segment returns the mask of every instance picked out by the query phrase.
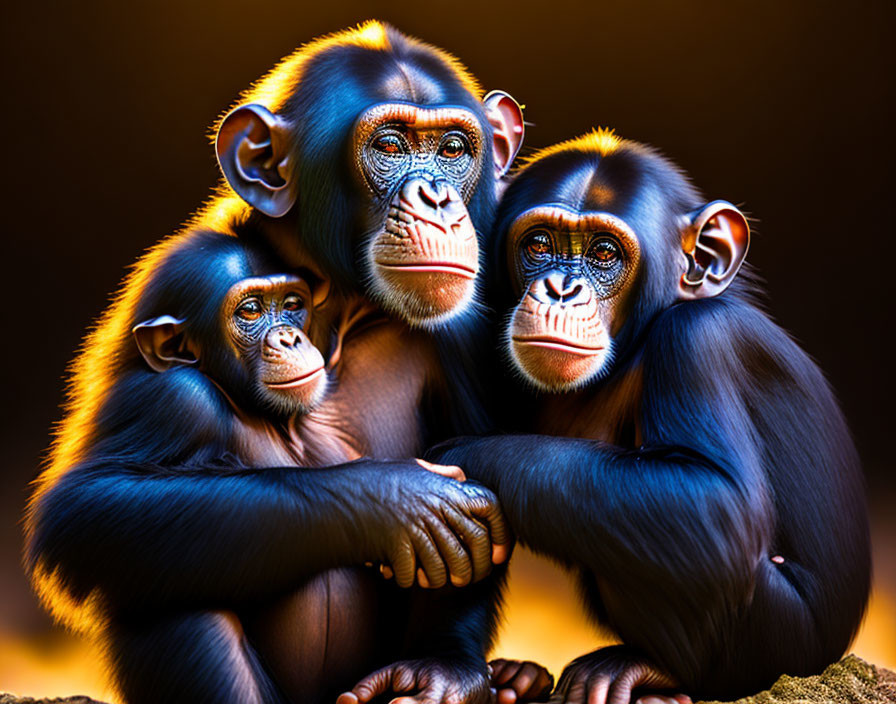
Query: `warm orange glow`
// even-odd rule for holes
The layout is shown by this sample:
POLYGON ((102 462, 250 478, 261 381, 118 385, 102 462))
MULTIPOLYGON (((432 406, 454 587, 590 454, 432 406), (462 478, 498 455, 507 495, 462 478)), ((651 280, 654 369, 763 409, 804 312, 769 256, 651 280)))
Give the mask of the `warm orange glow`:
MULTIPOLYGON (((71 369, 65 418, 57 429, 45 470, 35 483, 35 492, 26 513, 26 530, 30 532, 35 505, 41 494, 54 484, 61 474, 78 463, 92 442, 93 421, 122 361, 123 351, 131 349, 130 339, 135 307, 153 273, 184 238, 180 233, 163 240, 148 251, 136 264, 126 278, 109 307, 87 337, 71 369)), ((240 102, 258 102, 276 112, 300 79, 304 64, 309 57, 330 46, 349 44, 375 51, 389 51, 391 47, 386 24, 369 21, 356 27, 312 40, 286 58, 242 95, 240 102)), ((245 220, 250 211, 222 182, 215 197, 211 198, 188 222, 185 229, 204 228, 234 235, 233 228, 245 220)), ((88 631, 96 626, 86 610, 71 601, 49 570, 39 569, 35 577, 35 585, 43 603, 56 617, 77 630, 88 631)), ((426 47, 453 68, 459 79, 473 95, 482 95, 481 85, 455 57, 437 48, 410 38, 411 43, 426 47)))
POLYGON ((117 704, 118 700, 107 682, 99 650, 91 647, 83 640, 56 632, 44 638, 23 639, 0 633, 0 691, 12 693, 21 696, 42 697, 58 697, 78 695, 85 695, 109 704, 117 704))
POLYGON ((874 584, 867 613, 861 628, 850 650, 872 664, 896 670, 896 593, 885 590, 881 584, 874 584))
MULTIPOLYGON (((375 20, 369 20, 355 27, 319 37, 300 47, 279 62, 273 69, 242 93, 232 108, 244 103, 258 103, 275 113, 280 110, 295 87, 300 82, 306 62, 320 51, 339 45, 357 46, 373 51, 392 51, 386 24, 375 20)), ((482 97, 483 88, 462 62, 444 50, 414 38, 407 37, 410 43, 423 47, 435 54, 450 67, 464 86, 472 95, 482 97)), ((229 110, 216 121, 212 132, 213 140, 222 120, 229 110)))
MULTIPOLYGON (((535 660, 543 664, 558 678, 565 664, 577 656, 613 641, 611 637, 601 635, 587 623, 574 584, 564 572, 552 564, 518 547, 513 558, 502 628, 492 656, 535 660)), ((118 702, 105 676, 99 651, 83 640, 57 634, 51 637, 31 639, 0 633, 0 690, 30 696, 57 696, 83 694, 111 704, 118 702)), ((879 580, 875 585, 865 622, 850 651, 876 665, 896 670, 896 591, 879 580)))
POLYGON ((548 668, 557 679, 563 666, 576 657, 599 647, 616 642, 610 634, 601 634, 587 622, 577 587, 567 573, 549 561, 517 546, 512 559, 501 629, 491 657, 534 660, 548 668))
MULTIPOLYGON (((93 440, 94 419, 127 353, 134 350, 131 333, 134 324, 135 308, 148 282, 162 263, 185 240, 180 233, 164 239, 154 246, 134 265, 109 306, 89 333, 70 370, 65 417, 57 427, 44 472, 34 481, 35 491, 26 512, 26 531, 32 531, 32 517, 38 498, 57 481, 60 475, 80 462, 93 440)), ((76 630, 88 631, 95 627, 90 616, 91 609, 72 601, 52 572, 38 565, 34 577, 34 583, 43 604, 56 617, 76 630)), ((214 199, 189 222, 188 228, 200 223, 228 234, 233 234, 231 227, 249 211, 234 197, 220 197, 214 199)), ((92 594, 88 602, 98 598, 92 594)))
MULTIPOLYGON (((610 634, 599 634, 587 621, 574 583, 562 570, 546 560, 517 547, 512 560, 503 625, 492 656, 534 660, 546 666, 557 678, 570 660, 603 645, 614 642, 610 634)), ((891 585, 876 580, 866 617, 858 636, 849 651, 876 665, 896 670, 896 592, 891 585)))
POLYGON ((624 140, 615 134, 613 130, 609 128, 599 127, 586 134, 549 146, 519 160, 519 162, 523 168, 543 158, 559 153, 569 151, 582 151, 606 156, 614 152, 623 144, 624 140))

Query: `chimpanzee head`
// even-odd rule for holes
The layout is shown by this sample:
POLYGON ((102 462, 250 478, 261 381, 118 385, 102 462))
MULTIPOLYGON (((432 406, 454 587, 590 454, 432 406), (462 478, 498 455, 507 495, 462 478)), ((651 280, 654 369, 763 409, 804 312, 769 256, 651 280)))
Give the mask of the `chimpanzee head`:
POLYGON ((741 267, 750 241, 746 219, 732 204, 719 200, 706 205, 680 170, 646 146, 621 139, 603 129, 537 153, 508 188, 498 215, 499 257, 508 277, 503 286, 514 299, 506 330, 506 349, 514 367, 533 387, 548 391, 568 391, 608 375, 615 355, 620 356, 658 312, 675 303, 719 295, 728 287, 741 267))
POLYGON ((481 89, 464 67, 445 52, 410 38, 385 25, 372 21, 356 29, 319 39, 298 50, 244 96, 246 101, 228 113, 219 126, 216 145, 219 163, 232 190, 265 217, 293 219, 301 243, 338 286, 351 287, 361 282, 368 296, 413 326, 434 327, 469 309, 475 297, 480 266, 479 233, 491 230, 498 184, 519 149, 523 134, 522 114, 515 100, 496 91, 480 101, 481 89))
POLYGON ((249 257, 238 250, 208 259, 221 264, 211 275, 191 280, 186 296, 191 301, 183 305, 171 304, 176 315, 162 314, 138 323, 133 330, 138 349, 149 367, 159 373, 181 366, 195 366, 215 383, 237 409, 269 416, 286 417, 311 411, 326 395, 327 371, 323 354, 309 336, 326 339, 327 335, 311 331, 312 314, 315 298, 308 281, 298 275, 257 273, 249 257))

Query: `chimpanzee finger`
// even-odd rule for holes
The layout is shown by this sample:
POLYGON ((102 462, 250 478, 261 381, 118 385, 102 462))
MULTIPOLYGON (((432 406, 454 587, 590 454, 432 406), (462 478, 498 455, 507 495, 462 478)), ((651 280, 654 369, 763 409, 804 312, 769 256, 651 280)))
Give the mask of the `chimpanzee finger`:
POLYGON ((471 582, 477 582, 486 576, 490 571, 492 566, 491 555, 491 545, 487 529, 480 523, 451 508, 445 508, 443 514, 447 522, 464 544, 469 557, 470 571, 465 571, 456 575, 457 581, 452 582, 457 586, 464 586, 471 582))
POLYGON ((507 525, 502 511, 496 501, 483 500, 474 504, 471 512, 474 517, 487 527, 491 541, 491 552, 490 559, 495 564, 501 564, 509 558, 513 541, 512 534, 507 525))
MULTIPOLYGON (((580 678, 571 683, 568 689, 556 701, 563 704, 586 704, 585 698, 588 693, 588 682, 585 678, 580 678)), ((551 697, 551 702, 555 701, 553 697, 551 697)), ((591 704, 591 702, 586 703, 591 704)))
POLYGON ((355 684, 351 691, 341 694, 337 700, 336 704, 365 704, 380 695, 390 691, 407 691, 415 687, 415 676, 398 662, 372 673, 355 684))
POLYGON ((392 686, 392 668, 388 667, 377 671, 366 677, 357 683, 351 691, 343 693, 337 698, 336 704, 365 704, 370 701, 375 697, 390 690, 392 686))
POLYGON ((627 670, 617 677, 610 685, 606 699, 606 704, 629 704, 631 700, 632 691, 637 679, 637 677, 632 670, 627 670))
POLYGON ((530 701, 550 692, 553 684, 553 678, 546 669, 531 661, 524 661, 521 665, 516 675, 503 686, 512 688, 517 694, 520 699, 530 701))
MULTIPOLYGON (((611 679, 608 675, 599 675, 596 677, 589 679, 587 686, 586 700, 586 704, 609 704, 609 700, 611 687, 613 683, 611 679)), ((625 704, 629 704, 629 699, 625 699, 625 704)))
POLYGON ((401 587, 407 588, 413 585, 416 567, 414 550, 409 536, 404 536, 395 550, 390 560, 391 564, 391 569, 395 577, 396 584, 401 587))
POLYGON ((435 542, 438 550, 448 569, 450 580, 456 586, 463 586, 467 584, 472 573, 472 568, 469 555, 450 527, 443 521, 434 516, 426 524, 430 534, 435 542))
POLYGON ((423 586, 434 588, 440 588, 447 583, 447 569, 437 548, 433 538, 426 529, 414 527, 411 531, 411 538, 419 563, 425 574, 428 584, 423 586))
POLYGON ((492 669, 491 678, 492 685, 501 685, 512 679, 519 671, 524 664, 520 661, 500 658, 488 662, 492 669))
MULTIPOLYGON (((401 696, 391 700, 389 704, 440 704, 448 700, 446 696, 450 685, 450 680, 443 676, 430 674, 422 676, 418 673, 413 685, 420 690, 412 695, 401 696)), ((395 687, 396 692, 409 690, 413 687, 403 688, 395 687)))
POLYGON ((462 482, 466 480, 465 474, 459 466, 453 465, 444 465, 436 464, 417 458, 416 461, 420 466, 434 473, 462 482))
POLYGON ((515 704, 518 700, 518 694, 513 688, 504 688, 496 691, 495 704, 515 704))
POLYGON ((554 685, 554 677, 549 670, 542 666, 535 664, 538 671, 538 675, 526 695, 530 700, 541 701, 545 699, 550 693, 554 685))

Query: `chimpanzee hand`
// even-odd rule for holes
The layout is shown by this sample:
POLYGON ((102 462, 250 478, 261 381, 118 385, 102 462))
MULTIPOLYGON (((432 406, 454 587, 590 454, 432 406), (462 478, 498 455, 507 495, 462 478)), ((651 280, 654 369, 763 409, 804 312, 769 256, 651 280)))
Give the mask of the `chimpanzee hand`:
MULTIPOLYGON (((490 572, 492 564, 504 562, 509 555, 511 538, 495 496, 488 489, 472 482, 460 482, 424 468, 414 461, 383 463, 376 477, 359 477, 355 492, 364 492, 358 501, 366 506, 360 521, 365 530, 365 540, 371 544, 371 556, 391 569, 399 586, 408 587, 414 584, 418 564, 422 572, 421 585, 437 588, 444 586, 449 578, 454 586, 463 586, 481 579, 490 572)), ((370 471, 369 464, 361 471, 370 471)))
POLYGON ((501 659, 496 659, 489 662, 491 687, 497 692, 497 704, 520 704, 524 702, 536 702, 546 700, 552 689, 554 682, 553 677, 547 669, 535 662, 501 659))
MULTIPOLYGON (((422 467, 437 474, 462 482, 466 480, 466 476, 460 467, 434 464, 418 458, 415 461, 422 467)), ((429 582, 423 569, 418 567, 416 575, 416 583, 423 588, 428 588, 433 587, 429 582)), ((380 565, 380 571, 386 579, 391 579, 394 575, 392 568, 386 565, 380 565)), ((495 546, 492 546, 493 550, 493 561, 497 562, 501 561, 494 559, 495 546)))
POLYGON ((377 696, 386 693, 400 695, 391 700, 390 704, 491 704, 493 696, 485 669, 452 661, 437 659, 418 659, 398 662, 374 672, 357 683, 350 692, 342 693, 335 704, 365 704, 377 696))
POLYGON ((623 645, 603 648, 577 658, 566 667, 550 700, 551 704, 619 704, 630 704, 633 690, 638 689, 642 692, 637 704, 690 704, 691 700, 687 695, 645 694, 643 690, 668 690, 678 687, 673 679, 658 669, 643 655, 631 648, 623 645))

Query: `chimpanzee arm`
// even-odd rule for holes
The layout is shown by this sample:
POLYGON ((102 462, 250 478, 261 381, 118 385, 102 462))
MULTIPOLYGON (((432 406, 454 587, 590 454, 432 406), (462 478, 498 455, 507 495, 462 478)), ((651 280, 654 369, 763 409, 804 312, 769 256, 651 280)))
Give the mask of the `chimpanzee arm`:
MULTIPOLYGON (((583 568, 598 602, 602 600, 624 640, 636 642, 683 683, 697 681, 714 659, 715 651, 732 632, 734 618, 750 601, 766 567, 766 552, 776 528, 767 482, 760 460, 762 450, 741 391, 747 382, 742 349, 733 349, 726 316, 683 314, 674 307, 656 324, 641 361, 644 383, 640 423, 643 446, 633 450, 583 439, 536 436, 505 436, 460 440, 443 444, 427 455, 430 460, 458 466, 496 492, 510 524, 522 542, 565 563, 583 568), (629 638, 639 628, 643 634, 629 638)), ((781 577, 776 586, 782 599, 792 601, 795 624, 812 630, 812 617, 794 589, 781 577)))
MULTIPOLYGON (((204 396, 197 375, 182 375, 174 385, 169 371, 164 385, 147 387, 144 379, 140 400, 122 401, 123 394, 114 394, 99 423, 92 454, 38 491, 29 519, 28 559, 47 589, 62 589, 75 601, 85 600, 96 588, 109 607, 183 603, 212 608, 279 591, 327 568, 379 561, 393 566, 397 580, 408 586, 414 580, 415 556, 425 565, 442 559, 429 534, 431 521, 447 509, 491 525, 500 536, 500 512, 490 491, 472 484, 464 485, 420 468, 413 462, 379 462, 364 460, 326 468, 231 468, 221 461, 215 422, 222 423, 221 436, 227 435, 228 416, 204 396), (133 419, 140 416, 152 427, 133 419)), ((488 535, 465 546, 481 560, 489 557, 488 535)))
POLYGON ((510 435, 452 440, 426 453, 429 460, 459 465, 467 475, 494 489, 520 541, 570 564, 607 565, 634 555, 646 566, 677 568, 698 580, 703 569, 719 570, 732 554, 749 558, 743 568, 749 573, 768 537, 768 492, 746 409, 731 383, 737 370, 717 369, 703 378, 694 367, 694 360, 724 356, 725 350, 703 349, 698 336, 680 334, 682 339, 664 346, 660 365, 647 348, 641 364, 644 380, 640 428, 644 444, 633 450, 591 440, 537 435, 510 435), (692 555, 704 551, 706 565, 694 564, 692 555), (700 550, 695 550, 694 535, 701 535, 700 550))

